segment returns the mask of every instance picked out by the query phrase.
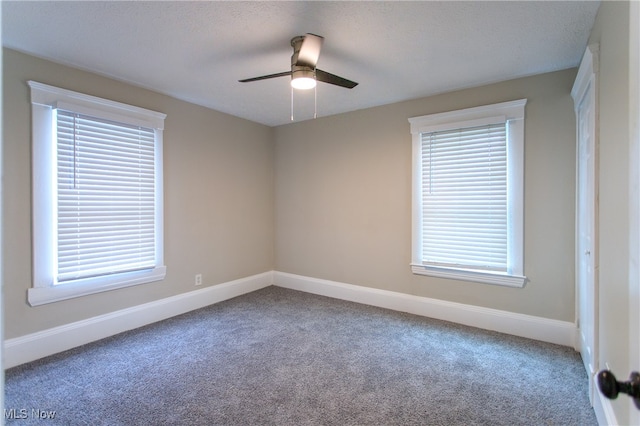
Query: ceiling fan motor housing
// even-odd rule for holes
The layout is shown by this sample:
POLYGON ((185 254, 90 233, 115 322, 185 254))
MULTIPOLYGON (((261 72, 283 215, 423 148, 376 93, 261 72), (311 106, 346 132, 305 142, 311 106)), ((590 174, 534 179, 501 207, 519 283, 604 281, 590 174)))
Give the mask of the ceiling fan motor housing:
POLYGON ((294 52, 291 57, 291 81, 302 79, 310 79, 314 82, 303 83, 293 86, 299 88, 310 88, 315 86, 316 75, 314 66, 304 65, 298 64, 300 50, 304 40, 305 40, 305 36, 297 36, 291 39, 291 45, 294 50, 294 52))
POLYGON ((291 57, 291 64, 292 78, 304 77, 308 77, 315 78, 315 67, 310 66, 306 65, 299 65, 298 63, 300 50, 303 42, 306 36, 297 36, 291 39, 291 45, 294 50, 294 52, 291 57))

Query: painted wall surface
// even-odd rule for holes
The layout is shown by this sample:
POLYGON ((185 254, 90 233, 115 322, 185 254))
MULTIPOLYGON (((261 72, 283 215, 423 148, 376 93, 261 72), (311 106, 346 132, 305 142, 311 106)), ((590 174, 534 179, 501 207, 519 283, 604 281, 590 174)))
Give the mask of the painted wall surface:
POLYGON ((194 274, 203 274, 203 287, 274 270, 273 129, 126 84, 5 49, 3 61, 3 158, 4 180, 3 226, 5 337, 11 338, 194 290, 194 274), (27 305, 26 294, 31 285, 31 128, 30 95, 26 80, 32 80, 165 113, 164 150, 164 202, 166 280, 35 307, 27 305))
POLYGON ((575 147, 575 117, 570 91, 577 72, 571 69, 369 109, 276 127, 276 269, 280 271, 363 286, 572 322, 575 315, 574 287, 575 147), (525 130, 525 193, 524 269, 529 282, 521 289, 435 278, 412 274, 409 266, 411 258, 411 139, 408 117, 412 117, 513 100, 527 98, 525 130))
MULTIPOLYGON (((599 248, 600 260, 599 283, 600 287, 599 298, 600 316, 599 369, 604 369, 606 362, 622 381, 628 376, 628 354, 629 312, 628 308, 629 262, 629 165, 630 149, 629 124, 629 2, 602 2, 591 34, 590 43, 599 43, 600 54, 599 81, 599 110, 600 174, 599 178, 600 192, 599 248)), ((618 424, 628 424, 630 398, 621 397, 611 402, 618 424)))
POLYGON ((194 273, 203 273, 205 285, 212 285, 274 269, 307 276, 566 321, 574 320, 575 121, 570 93, 576 70, 566 70, 283 126, 273 129, 105 78, 5 49, 4 78, 5 200, 4 213, 6 337, 11 338, 193 290, 194 273), (30 103, 26 81, 30 79, 167 113, 164 138, 165 206, 165 261, 169 269, 163 281, 33 308, 26 304, 26 292, 31 283, 30 103), (411 244, 411 137, 407 118, 416 116, 523 98, 527 98, 525 133, 525 273, 530 281, 521 289, 412 275, 409 265, 411 244))

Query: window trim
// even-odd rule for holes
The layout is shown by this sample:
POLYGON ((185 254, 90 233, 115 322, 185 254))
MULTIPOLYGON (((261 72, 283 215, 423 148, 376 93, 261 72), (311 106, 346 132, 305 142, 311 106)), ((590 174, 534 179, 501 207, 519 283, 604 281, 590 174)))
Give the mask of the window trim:
POLYGON ((412 141, 412 256, 411 269, 414 274, 520 288, 524 287, 527 279, 524 275, 524 200, 524 121, 526 98, 512 101, 464 109, 409 118, 412 141), (510 189, 508 196, 508 269, 507 273, 471 269, 436 266, 423 263, 421 253, 421 224, 422 176, 421 167, 421 134, 426 133, 473 126, 499 119, 507 122, 507 181, 510 189))
POLYGON ((33 81, 27 81, 31 91, 32 119, 32 186, 33 284, 27 294, 29 305, 34 306, 165 279, 166 271, 163 255, 163 135, 165 114, 48 85, 33 81), (54 162, 56 146, 52 132, 53 109, 57 107, 101 118, 154 129, 155 139, 155 193, 156 213, 155 224, 156 246, 156 265, 153 269, 121 273, 77 280, 62 284, 56 285, 53 275, 55 256, 53 232, 55 228, 53 223, 55 204, 56 167, 54 162))

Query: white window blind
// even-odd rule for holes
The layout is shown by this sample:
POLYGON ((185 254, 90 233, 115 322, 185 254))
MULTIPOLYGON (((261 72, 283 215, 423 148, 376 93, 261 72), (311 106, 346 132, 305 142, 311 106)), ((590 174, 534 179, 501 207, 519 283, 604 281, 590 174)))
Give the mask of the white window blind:
POLYGON ((422 262, 430 265, 496 271, 507 271, 507 154, 506 123, 420 134, 421 136, 422 198, 421 221, 422 262))
POLYGON ((154 129, 120 123, 58 109, 55 113, 57 144, 57 236, 56 282, 61 283, 77 279, 152 268, 156 265, 155 222, 155 208, 154 129))

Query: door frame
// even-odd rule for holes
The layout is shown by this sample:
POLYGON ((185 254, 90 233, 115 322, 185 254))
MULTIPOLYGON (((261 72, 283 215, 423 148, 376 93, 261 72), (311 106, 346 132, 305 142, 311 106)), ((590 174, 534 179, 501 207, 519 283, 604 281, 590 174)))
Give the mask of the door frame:
POLYGON ((575 241, 575 322, 578 327, 574 347, 579 352, 581 348, 581 332, 584 328, 581 325, 585 319, 580 317, 580 303, 582 290, 580 284, 580 273, 581 257, 585 255, 580 251, 579 208, 579 175, 581 159, 581 150, 579 118, 580 108, 584 99, 588 96, 592 96, 593 102, 592 109, 593 119, 592 138, 592 164, 587 173, 591 175, 592 179, 588 179, 591 183, 587 189, 592 196, 592 204, 591 233, 592 237, 591 246, 589 250, 592 264, 593 284, 592 293, 588 295, 593 311, 590 316, 591 322, 589 329, 593 331, 589 337, 591 345, 591 364, 593 371, 587 370, 589 378, 589 398, 592 403, 598 398, 595 383, 595 375, 599 367, 599 292, 598 279, 599 271, 598 248, 598 163, 599 141, 599 119, 598 108, 599 98, 597 77, 599 65, 599 44, 593 44, 586 47, 571 93, 574 103, 574 108, 576 115, 576 218, 575 241))
MULTIPOLYGON (((640 2, 630 2, 629 41, 629 139, 630 146, 629 181, 629 226, 630 242, 629 265, 629 371, 640 371, 640 215, 640 2)), ((633 403, 630 403, 629 419, 631 424, 640 424, 640 412, 633 403)))

